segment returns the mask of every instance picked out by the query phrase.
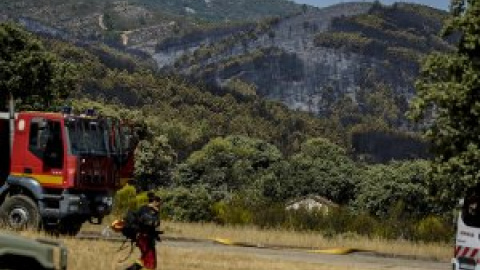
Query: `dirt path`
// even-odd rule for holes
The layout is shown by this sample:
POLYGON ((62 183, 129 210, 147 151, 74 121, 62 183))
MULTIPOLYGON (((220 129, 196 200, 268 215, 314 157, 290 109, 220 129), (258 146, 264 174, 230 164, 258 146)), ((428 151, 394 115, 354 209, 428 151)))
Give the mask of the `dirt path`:
POLYGON ((367 253, 354 253, 347 255, 330 255, 314 253, 309 253, 304 251, 290 250, 280 250, 248 247, 228 246, 205 242, 169 241, 163 241, 160 245, 196 250, 202 250, 210 252, 227 253, 231 253, 251 256, 255 256, 266 259, 296 262, 302 262, 343 267, 347 270, 353 266, 357 268, 374 269, 409 270, 444 270, 451 269, 451 265, 447 263, 427 261, 402 259, 396 258, 387 258, 375 256, 367 253))
POLYGON ((128 45, 128 41, 129 39, 128 35, 132 33, 134 31, 129 30, 131 31, 126 31, 122 32, 121 36, 122 42, 123 45, 126 46, 128 45))
POLYGON ((104 15, 102 14, 103 15, 99 15, 98 21, 99 27, 103 30, 108 30, 104 23, 104 15))

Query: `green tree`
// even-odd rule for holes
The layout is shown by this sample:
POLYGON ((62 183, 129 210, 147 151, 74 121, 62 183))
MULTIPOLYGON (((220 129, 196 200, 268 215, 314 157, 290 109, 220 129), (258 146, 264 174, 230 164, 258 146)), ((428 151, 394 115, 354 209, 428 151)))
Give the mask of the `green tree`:
POLYGON ((166 137, 162 136, 152 137, 152 140, 142 140, 136 148, 135 157, 135 178, 137 179, 137 183, 140 188, 144 190, 148 190, 162 186, 167 186, 171 184, 171 172, 176 164, 176 155, 168 143, 166 137))
POLYGON ((315 138, 306 141, 302 146, 300 152, 292 157, 290 161, 290 173, 287 177, 292 180, 286 182, 295 189, 294 195, 301 196, 311 194, 324 196, 338 203, 347 203, 354 197, 354 193, 357 180, 356 173, 357 169, 353 161, 347 155, 346 150, 338 146, 323 138, 315 138))
POLYGON ((213 202, 212 198, 205 188, 201 186, 195 186, 190 188, 180 187, 169 189, 161 189, 158 193, 164 201, 162 207, 161 215, 165 218, 176 221, 193 222, 208 221, 212 221, 214 217, 214 213, 212 208, 213 202))
POLYGON ((0 106, 3 106, 9 98, 15 99, 20 106, 24 108, 41 109, 51 108, 67 97, 69 93, 74 87, 74 81, 73 70, 71 66, 58 60, 55 56, 50 53, 46 52, 41 42, 32 35, 15 25, 10 23, 1 23, 0 29, 0 106))
POLYGON ((223 194, 238 191, 244 188, 251 187, 276 163, 281 160, 282 156, 279 150, 274 146, 261 140, 240 136, 227 136, 229 137, 213 139, 199 151, 195 152, 177 169, 176 176, 177 183, 184 186, 205 185, 209 190, 223 194))
POLYGON ((426 171, 429 165, 427 161, 411 161, 409 162, 396 162, 386 165, 381 164, 369 166, 361 173, 361 177, 357 189, 357 195, 354 202, 355 207, 361 210, 375 215, 381 217, 389 217, 402 215, 408 213, 414 216, 421 216, 430 213, 435 208, 429 195, 426 171))
POLYGON ((459 37, 457 48, 454 52, 441 54, 437 53, 428 57, 422 68, 421 76, 416 85, 418 95, 411 108, 411 116, 417 120, 426 119, 428 128, 426 134, 431 139, 436 156, 432 169, 432 176, 435 195, 449 207, 461 196, 466 188, 480 182, 480 126, 478 122, 480 111, 480 34, 478 27, 480 23, 480 2, 471 0, 453 0, 452 5, 452 17, 446 27, 445 36, 453 33, 453 37, 459 37))
POLYGON ((358 181, 358 170, 355 164, 347 155, 346 150, 324 138, 314 138, 308 140, 302 144, 300 151, 289 159, 275 163, 270 170, 259 178, 259 189, 261 193, 268 201, 278 203, 283 203, 287 200, 293 198, 312 194, 326 197, 338 203, 349 203, 354 197, 355 188, 358 181))

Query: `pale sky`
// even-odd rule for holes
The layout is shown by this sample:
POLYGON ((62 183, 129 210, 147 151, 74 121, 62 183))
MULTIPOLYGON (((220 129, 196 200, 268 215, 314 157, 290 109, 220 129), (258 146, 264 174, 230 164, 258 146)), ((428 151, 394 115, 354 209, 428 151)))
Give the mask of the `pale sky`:
MULTIPOLYGON (((434 7, 441 9, 447 10, 449 6, 450 2, 450 0, 412 0, 404 1, 396 0, 398 1, 392 0, 380 0, 383 4, 387 4, 389 5, 395 2, 409 2, 422 4, 434 7)), ((308 4, 313 6, 322 7, 323 7, 343 2, 349 2, 351 1, 339 0, 292 0, 295 2, 303 4, 308 4)), ((362 0, 352 0, 355 2, 360 2, 364 0, 362 0)), ((373 0, 371 1, 367 1, 369 2, 373 2, 373 0)))

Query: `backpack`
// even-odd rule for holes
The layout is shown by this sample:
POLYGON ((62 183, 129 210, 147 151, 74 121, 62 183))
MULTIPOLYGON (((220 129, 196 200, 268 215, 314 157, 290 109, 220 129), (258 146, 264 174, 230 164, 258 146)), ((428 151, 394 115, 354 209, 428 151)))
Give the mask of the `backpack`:
POLYGON ((122 235, 128 239, 132 241, 135 241, 138 233, 140 229, 139 214, 137 211, 128 211, 124 218, 123 219, 124 225, 121 231, 122 235))
MULTIPOLYGON (((129 259, 130 255, 133 253, 134 243, 137 239, 137 236, 140 231, 142 224, 144 208, 140 208, 139 210, 135 211, 130 210, 123 218, 121 222, 122 224, 120 233, 121 232, 125 239, 121 246, 118 250, 119 251, 123 250, 127 241, 130 240, 130 251, 128 255, 125 259, 118 261, 118 263, 122 263, 129 259)), ((159 234, 163 234, 163 231, 156 231, 157 235, 156 236, 157 240, 160 241, 159 234)))

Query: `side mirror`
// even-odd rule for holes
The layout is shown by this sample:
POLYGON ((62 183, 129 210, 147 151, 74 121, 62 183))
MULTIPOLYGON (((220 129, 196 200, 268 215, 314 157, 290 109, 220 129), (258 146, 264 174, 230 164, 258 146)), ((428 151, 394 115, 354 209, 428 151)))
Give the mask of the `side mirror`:
POLYGON ((457 226, 458 218, 460 217, 462 210, 464 206, 464 199, 462 198, 463 199, 459 199, 458 204, 456 206, 455 210, 453 212, 453 217, 452 224, 454 227, 455 229, 457 226))

